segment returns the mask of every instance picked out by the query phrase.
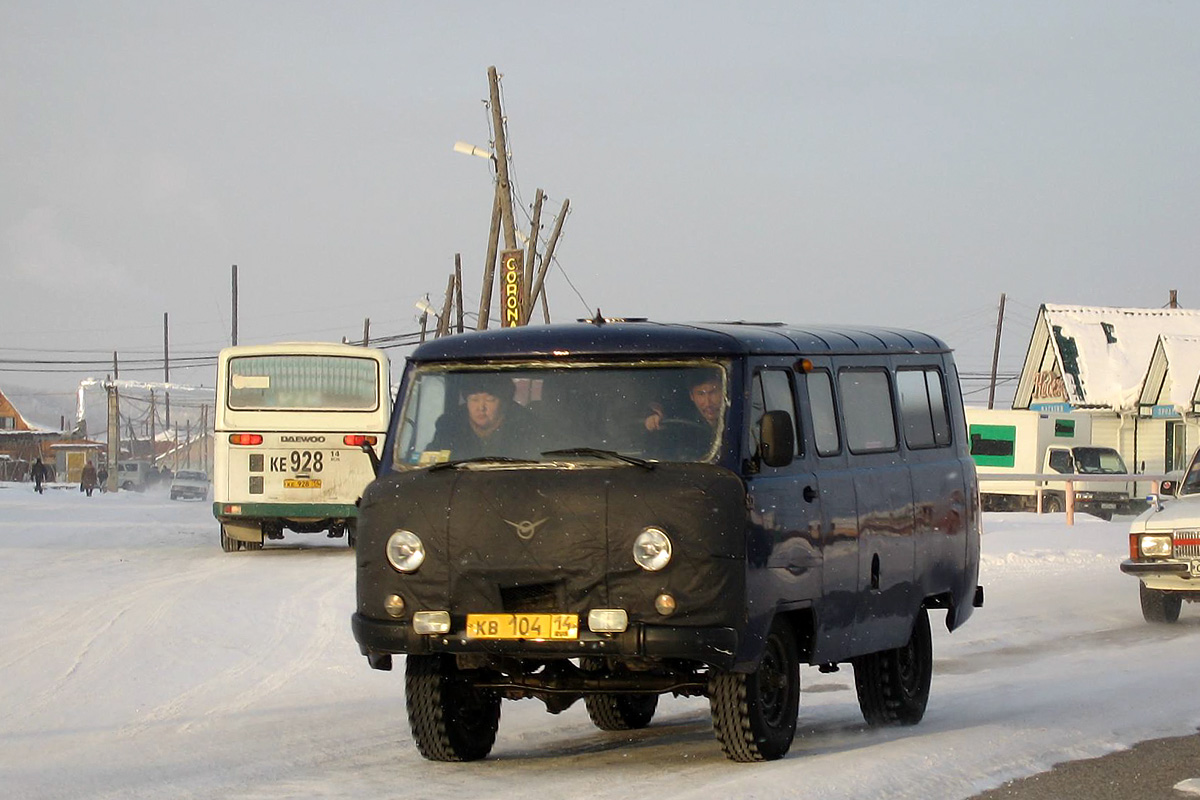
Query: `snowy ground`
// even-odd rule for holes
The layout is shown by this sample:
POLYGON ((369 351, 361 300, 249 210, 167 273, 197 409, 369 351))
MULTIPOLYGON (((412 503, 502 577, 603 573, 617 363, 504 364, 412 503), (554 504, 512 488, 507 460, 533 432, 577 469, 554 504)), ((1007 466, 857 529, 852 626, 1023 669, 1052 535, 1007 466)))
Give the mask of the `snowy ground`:
POLYGON ((402 661, 392 673, 373 672, 359 654, 349 628, 354 588, 353 556, 340 541, 296 534, 261 552, 221 553, 209 503, 170 502, 160 493, 85 496, 68 488, 35 495, 28 484, 0 484, 0 792, 5 798, 523 798, 921 798, 960 798, 1066 760, 1100 755, 1148 738, 1193 733, 1200 724, 1200 693, 1192 691, 1200 634, 1200 607, 1187 605, 1175 626, 1150 626, 1141 620, 1135 580, 1119 573, 1129 520, 1106 523, 1083 515, 1075 529, 1064 527, 1063 516, 987 515, 982 574, 988 601, 960 631, 948 635, 936 614, 934 688, 924 723, 908 729, 868 730, 859 714, 849 668, 827 676, 805 667, 799 736, 787 758, 770 764, 738 765, 724 759, 712 737, 705 700, 665 700, 651 728, 632 734, 603 734, 592 727, 580 705, 551 717, 537 701, 505 702, 497 745, 487 761, 463 765, 426 763, 411 746, 403 706, 402 661))

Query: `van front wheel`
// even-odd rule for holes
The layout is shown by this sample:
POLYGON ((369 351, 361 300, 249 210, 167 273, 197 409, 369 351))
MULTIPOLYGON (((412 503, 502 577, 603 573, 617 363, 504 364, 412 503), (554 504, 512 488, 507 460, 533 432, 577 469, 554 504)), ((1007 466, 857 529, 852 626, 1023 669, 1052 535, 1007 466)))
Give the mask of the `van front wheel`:
POLYGON ((873 726, 896 725, 912 725, 918 723, 923 717, 929 696, 932 672, 932 641, 927 611, 922 607, 919 611, 909 640, 905 645, 898 648, 855 658, 853 664, 856 688, 861 711, 868 724, 873 726))
POLYGON ((794 738, 799 707, 800 689, 799 660, 794 632, 783 620, 777 617, 767 638, 762 658, 756 671, 751 673, 715 672, 709 682, 710 711, 715 735, 725 755, 732 760, 742 762, 775 760, 786 754, 794 738))
POLYGON ((432 761, 458 762, 478 760, 486 757, 494 745, 500 717, 500 698, 495 692, 479 689, 458 669, 452 656, 430 655, 408 655, 406 659, 406 701, 408 718, 415 745, 423 757, 432 761))

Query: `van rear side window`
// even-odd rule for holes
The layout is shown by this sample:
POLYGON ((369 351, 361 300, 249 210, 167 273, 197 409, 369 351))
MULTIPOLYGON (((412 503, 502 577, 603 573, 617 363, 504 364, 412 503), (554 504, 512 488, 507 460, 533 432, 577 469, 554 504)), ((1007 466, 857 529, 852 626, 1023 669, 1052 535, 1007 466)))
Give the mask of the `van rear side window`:
POLYGON ((897 435, 887 371, 883 369, 847 369, 839 372, 838 378, 840 395, 846 427, 846 437, 850 451, 856 454, 891 451, 897 449, 897 435))
POLYGON ((940 371, 933 368, 920 369, 902 369, 897 371, 896 379, 906 443, 911 450, 950 446, 950 429, 948 412, 942 387, 940 371))

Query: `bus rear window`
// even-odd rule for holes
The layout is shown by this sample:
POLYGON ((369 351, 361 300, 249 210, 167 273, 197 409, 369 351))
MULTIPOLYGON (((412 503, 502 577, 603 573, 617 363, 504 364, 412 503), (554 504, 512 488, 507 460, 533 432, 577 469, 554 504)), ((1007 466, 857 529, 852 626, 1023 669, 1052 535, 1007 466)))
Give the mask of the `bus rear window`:
POLYGON ((229 361, 228 407, 237 410, 274 410, 279 409, 347 411, 368 411, 378 409, 379 399, 378 363, 373 359, 322 355, 237 356, 229 361))

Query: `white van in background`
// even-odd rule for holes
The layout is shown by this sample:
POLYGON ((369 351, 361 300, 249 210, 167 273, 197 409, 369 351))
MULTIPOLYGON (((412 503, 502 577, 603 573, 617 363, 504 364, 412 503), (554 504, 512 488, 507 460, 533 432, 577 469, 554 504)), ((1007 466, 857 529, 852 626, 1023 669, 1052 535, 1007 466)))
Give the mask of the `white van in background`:
POLYGON ((127 461, 118 463, 117 470, 117 486, 123 490, 143 491, 149 486, 151 470, 149 462, 143 461, 127 461))

